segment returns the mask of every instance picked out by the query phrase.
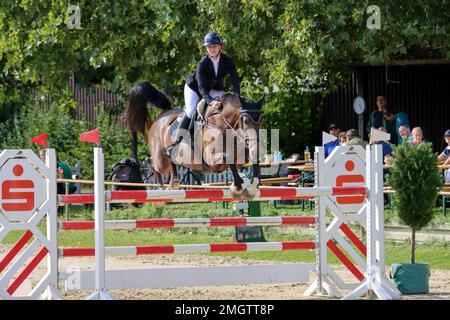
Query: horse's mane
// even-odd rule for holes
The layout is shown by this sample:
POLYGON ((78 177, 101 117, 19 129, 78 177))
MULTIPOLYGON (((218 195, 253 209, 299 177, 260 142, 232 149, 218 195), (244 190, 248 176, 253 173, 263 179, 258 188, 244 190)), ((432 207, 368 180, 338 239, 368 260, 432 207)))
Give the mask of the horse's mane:
POLYGON ((238 95, 237 95, 233 93, 224 93, 219 99, 220 102, 225 105, 229 104, 230 105, 234 107, 241 107, 241 103, 238 95))

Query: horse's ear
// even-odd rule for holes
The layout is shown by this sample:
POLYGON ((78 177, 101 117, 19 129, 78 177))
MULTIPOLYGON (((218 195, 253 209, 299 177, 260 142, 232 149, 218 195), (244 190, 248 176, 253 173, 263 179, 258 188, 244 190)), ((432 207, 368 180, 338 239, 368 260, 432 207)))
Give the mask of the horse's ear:
POLYGON ((264 102, 266 94, 264 93, 262 97, 258 100, 256 104, 259 110, 260 108, 261 110, 262 105, 264 102))
POLYGON ((244 98, 243 98, 239 95, 238 95, 241 106, 241 108, 242 108, 244 109, 246 105, 246 102, 244 98))

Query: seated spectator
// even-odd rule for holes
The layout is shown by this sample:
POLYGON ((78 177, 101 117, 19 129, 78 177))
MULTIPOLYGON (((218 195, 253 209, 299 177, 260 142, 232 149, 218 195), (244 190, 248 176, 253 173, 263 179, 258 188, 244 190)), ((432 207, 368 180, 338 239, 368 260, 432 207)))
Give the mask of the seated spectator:
POLYGON ((411 146, 415 148, 417 148, 421 143, 426 142, 428 142, 424 139, 423 138, 423 130, 419 127, 414 127, 412 131, 412 138, 410 142, 411 146))
POLYGON ((402 112, 402 111, 397 113, 394 111, 391 113, 394 115, 393 118, 395 121, 395 126, 396 130, 395 131, 397 135, 397 140, 398 144, 401 144, 403 141, 402 136, 400 132, 400 127, 402 126, 406 126, 410 132, 410 124, 409 119, 406 113, 402 112))
MULTIPOLYGON (((324 145, 324 152, 325 158, 327 158, 335 148, 340 145, 339 139, 334 140, 336 141, 329 142, 324 145)), ((336 124, 332 123, 329 127, 329 133, 334 136, 337 137, 341 131, 340 127, 336 124)))
POLYGON ((412 136, 411 131, 409 125, 404 124, 404 125, 399 126, 398 130, 399 138, 399 144, 403 143, 403 141, 406 141, 410 143, 412 142, 412 136))
POLYGON ((346 131, 343 131, 339 133, 338 138, 340 142, 340 145, 343 145, 346 141, 346 131))
POLYGON ((407 114, 402 111, 398 112, 387 106, 386 107, 384 113, 384 119, 387 121, 385 126, 383 123, 383 126, 386 130, 386 132, 391 134, 391 138, 390 142, 394 144, 401 144, 402 142, 400 131, 399 131, 401 126, 406 126, 410 129, 410 122, 407 114))
MULTIPOLYGON (((444 139, 447 144, 447 145, 443 151, 438 157, 438 164, 445 165, 450 165, 450 129, 449 129, 445 131, 444 135, 444 139)), ((450 183, 450 169, 446 169, 444 172, 444 177, 445 183, 450 183)))
MULTIPOLYGON (((58 155, 56 158, 57 162, 57 178, 60 179, 72 179, 72 172, 69 166, 58 159, 58 155)), ((65 183, 60 182, 62 183, 57 183, 57 194, 65 194, 66 192, 65 187, 65 183)), ((39 155, 40 155, 40 159, 45 163, 45 159, 46 151, 45 149, 41 149, 39 155)), ((76 191, 76 188, 73 182, 69 182, 69 193, 72 193, 76 191)))
POLYGON ((438 164, 445 165, 450 164, 450 129, 449 129, 445 131, 444 135, 444 139, 447 144, 443 151, 438 157, 438 164))
POLYGON ((347 141, 345 142, 345 146, 354 145, 360 145, 365 148, 366 147, 368 143, 359 137, 358 132, 356 129, 349 129, 346 133, 346 137, 347 141))

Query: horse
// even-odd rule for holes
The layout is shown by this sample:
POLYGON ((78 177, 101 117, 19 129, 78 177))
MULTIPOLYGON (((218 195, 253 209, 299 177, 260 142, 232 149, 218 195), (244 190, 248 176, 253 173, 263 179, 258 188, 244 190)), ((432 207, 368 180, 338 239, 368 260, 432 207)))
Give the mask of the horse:
POLYGON ((148 82, 143 82, 136 85, 130 92, 128 104, 124 113, 123 119, 132 132, 138 132, 144 134, 148 127, 147 139, 151 158, 151 166, 162 189, 164 187, 160 174, 170 174, 169 189, 179 188, 179 180, 175 164, 179 164, 185 167, 202 172, 209 172, 220 173, 230 167, 234 181, 230 187, 232 197, 240 197, 253 198, 260 180, 260 168, 258 164, 259 140, 259 130, 262 119, 261 108, 264 100, 264 96, 255 102, 241 97, 233 93, 223 93, 219 98, 221 105, 219 109, 207 108, 192 139, 189 132, 183 133, 183 139, 175 148, 171 158, 165 155, 165 150, 173 143, 169 130, 183 110, 172 108, 168 97, 161 91, 148 82), (244 181, 239 174, 238 169, 251 161, 253 175, 248 185, 244 185, 244 181), (163 109, 153 123, 150 122, 147 105, 163 109))

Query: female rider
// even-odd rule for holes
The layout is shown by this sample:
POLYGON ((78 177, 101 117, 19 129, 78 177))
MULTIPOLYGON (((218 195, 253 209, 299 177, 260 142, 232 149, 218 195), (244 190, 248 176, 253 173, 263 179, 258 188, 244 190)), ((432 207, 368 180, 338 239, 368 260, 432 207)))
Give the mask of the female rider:
POLYGON ((194 115, 196 107, 201 97, 205 99, 206 103, 214 109, 220 107, 220 102, 217 100, 221 91, 225 91, 224 82, 224 78, 229 74, 234 93, 240 95, 240 79, 233 61, 231 57, 222 52, 222 48, 223 42, 220 36, 215 32, 211 32, 205 35, 203 44, 208 54, 200 60, 193 76, 187 76, 184 88, 184 96, 186 111, 178 125, 175 141, 166 151, 166 154, 169 158, 174 147, 182 141, 182 131, 188 129, 191 120, 194 115))

